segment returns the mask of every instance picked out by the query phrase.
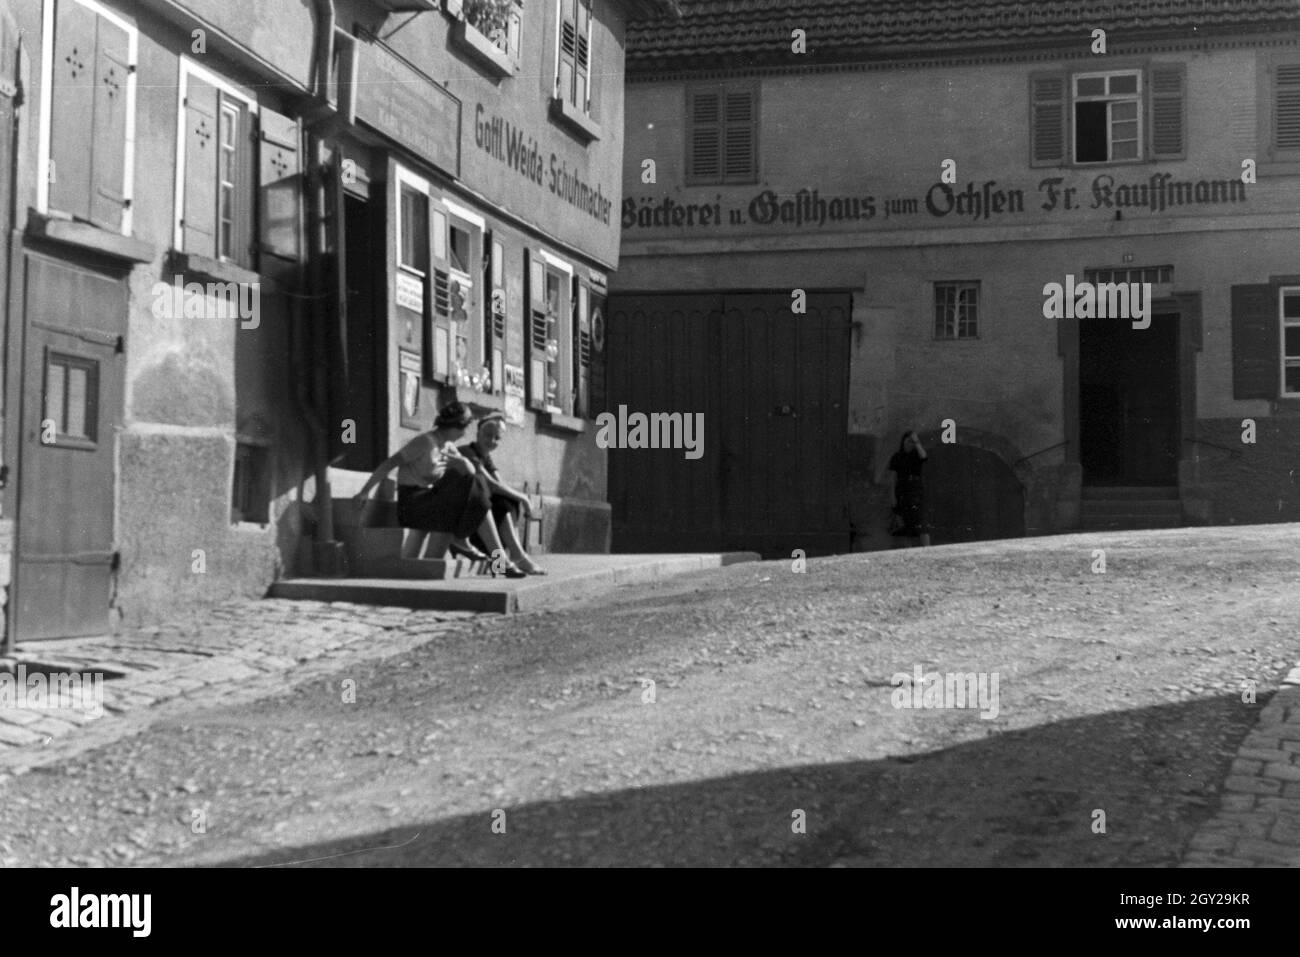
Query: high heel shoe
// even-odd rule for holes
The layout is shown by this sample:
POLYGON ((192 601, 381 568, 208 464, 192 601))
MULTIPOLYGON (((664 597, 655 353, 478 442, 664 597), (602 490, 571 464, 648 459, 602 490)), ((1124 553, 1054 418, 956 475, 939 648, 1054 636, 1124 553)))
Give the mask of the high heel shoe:
POLYGON ((487 561, 489 556, 475 548, 467 548, 452 541, 449 546, 449 550, 453 557, 464 558, 471 561, 487 561))
POLYGON ((490 568, 491 573, 493 578, 502 577, 510 579, 518 579, 527 577, 527 573, 513 563, 507 563, 503 569, 499 570, 496 566, 490 568))

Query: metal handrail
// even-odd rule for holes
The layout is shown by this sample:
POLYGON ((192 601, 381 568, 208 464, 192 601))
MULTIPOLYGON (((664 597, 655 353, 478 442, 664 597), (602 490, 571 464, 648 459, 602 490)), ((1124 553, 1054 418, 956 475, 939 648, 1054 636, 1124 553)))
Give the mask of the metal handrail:
POLYGON ((1050 446, 1046 447, 1023 457, 1014 463, 1013 468, 1032 458, 1047 452, 1069 445, 1069 440, 1065 440, 1050 446))
POLYGON ((1243 454, 1240 449, 1236 449, 1205 440, 1193 437, 1184 437, 1183 441, 1207 446, 1228 452, 1231 457, 1238 457, 1243 454))

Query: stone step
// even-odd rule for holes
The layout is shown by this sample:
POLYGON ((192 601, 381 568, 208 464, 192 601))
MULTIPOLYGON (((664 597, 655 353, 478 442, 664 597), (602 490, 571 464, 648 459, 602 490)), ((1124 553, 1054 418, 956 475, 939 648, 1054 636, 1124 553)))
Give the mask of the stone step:
POLYGON ((1181 499, 1124 500, 1108 499, 1093 499, 1080 502, 1083 515, 1110 516, 1115 515, 1119 516, 1128 515, 1137 516, 1160 515, 1181 515, 1182 509, 1181 499))
POLYGON ((1178 486, 1084 486, 1081 491, 1081 496, 1084 501, 1091 500, 1178 500, 1180 496, 1178 486))
POLYGON ((1133 530, 1182 527, 1185 523, 1181 514, 1175 515, 1127 515, 1093 516, 1084 515, 1081 520, 1081 529, 1087 531, 1124 530, 1133 530))

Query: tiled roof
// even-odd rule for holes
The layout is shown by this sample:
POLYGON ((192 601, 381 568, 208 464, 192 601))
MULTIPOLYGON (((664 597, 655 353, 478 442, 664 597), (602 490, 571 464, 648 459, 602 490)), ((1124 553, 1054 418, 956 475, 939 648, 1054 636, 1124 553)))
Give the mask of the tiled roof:
POLYGON ((780 0, 680 0, 683 18, 629 24, 626 58, 629 70, 647 73, 668 66, 706 68, 735 60, 784 62, 791 54, 791 30, 806 30, 808 55, 818 59, 927 50, 950 50, 1079 37, 1086 43, 1093 29, 1104 28, 1110 38, 1128 31, 1182 32, 1191 35, 1214 30, 1262 28, 1287 23, 1300 27, 1300 0, 969 0, 813 0, 793 3, 780 0))

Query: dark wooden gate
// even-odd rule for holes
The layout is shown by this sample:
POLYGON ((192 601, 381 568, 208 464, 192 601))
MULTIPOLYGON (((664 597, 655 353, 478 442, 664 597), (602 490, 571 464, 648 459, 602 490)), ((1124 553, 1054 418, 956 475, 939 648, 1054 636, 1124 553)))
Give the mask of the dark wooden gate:
POLYGON ((17 541, 15 637, 19 640, 98 634, 110 631, 109 612, 115 568, 114 527, 116 431, 121 422, 126 306, 125 283, 29 252, 26 258, 25 322, 26 328, 17 541))
POLYGON ((679 449, 609 449, 609 484, 615 551, 755 550, 774 558, 802 548, 808 555, 849 551, 846 481, 848 358, 851 299, 847 293, 808 293, 806 314, 792 314, 789 292, 772 293, 612 296, 608 308, 607 411, 704 413, 703 457, 689 461, 679 449))

